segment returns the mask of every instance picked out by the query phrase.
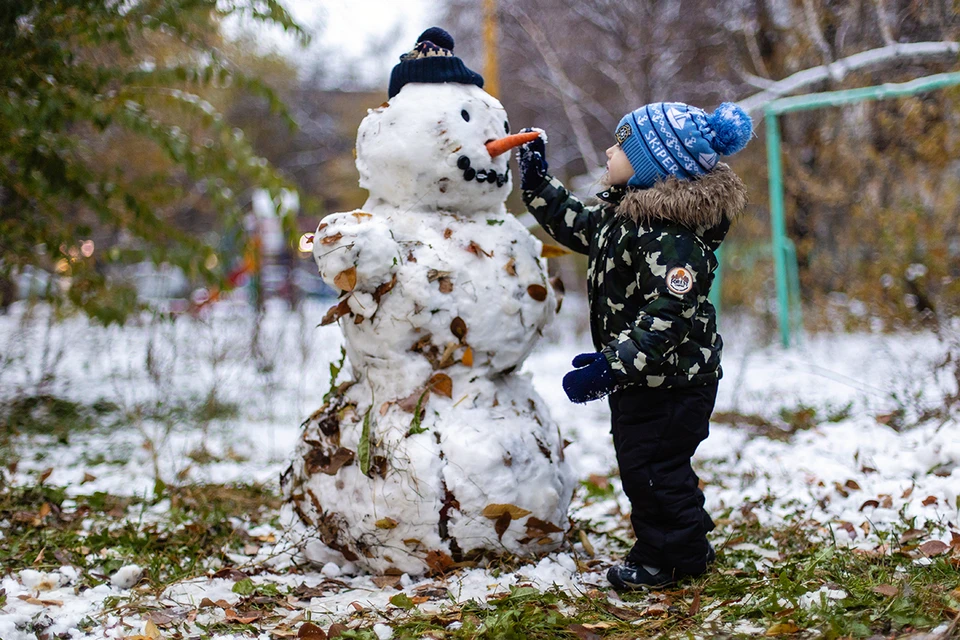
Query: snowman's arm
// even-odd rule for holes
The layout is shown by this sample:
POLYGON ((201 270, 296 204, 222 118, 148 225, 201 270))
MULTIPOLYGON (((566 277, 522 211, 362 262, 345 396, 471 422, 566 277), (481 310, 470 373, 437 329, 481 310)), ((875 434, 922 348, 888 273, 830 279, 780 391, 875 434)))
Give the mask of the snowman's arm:
POLYGON ((585 254, 589 253, 590 241, 604 213, 604 205, 586 206, 575 196, 568 191, 559 180, 548 175, 538 187, 522 192, 522 198, 529 212, 533 214, 540 224, 556 241, 574 251, 585 254))

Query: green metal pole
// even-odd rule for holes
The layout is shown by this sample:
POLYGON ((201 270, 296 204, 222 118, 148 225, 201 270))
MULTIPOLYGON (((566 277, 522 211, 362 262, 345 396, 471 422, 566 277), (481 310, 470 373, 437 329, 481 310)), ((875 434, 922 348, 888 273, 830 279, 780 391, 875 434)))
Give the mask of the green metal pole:
POLYGON ((715 308, 718 321, 721 311, 722 272, 722 266, 723 252, 722 247, 718 247, 715 252, 715 256, 717 261, 717 267, 714 276, 713 284, 708 298, 715 308))
POLYGON ((773 251, 779 323, 782 346, 790 347, 790 317, 791 319, 786 258, 786 232, 782 175, 780 134, 777 114, 771 110, 765 112, 769 192, 773 251))

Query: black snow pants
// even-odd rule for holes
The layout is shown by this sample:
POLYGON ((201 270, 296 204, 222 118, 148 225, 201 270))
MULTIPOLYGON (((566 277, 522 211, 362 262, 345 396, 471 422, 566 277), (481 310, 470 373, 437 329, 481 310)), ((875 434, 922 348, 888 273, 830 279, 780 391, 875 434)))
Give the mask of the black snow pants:
POLYGON ((717 382, 707 386, 674 389, 628 388, 614 392, 609 399, 612 415, 612 432, 623 488, 632 505, 631 519, 637 542, 626 558, 631 562, 673 571, 677 575, 699 575, 705 571, 708 546, 706 534, 716 526, 704 509, 704 496, 699 487, 699 479, 691 467, 691 459, 700 443, 709 435, 709 423, 717 393, 717 382))

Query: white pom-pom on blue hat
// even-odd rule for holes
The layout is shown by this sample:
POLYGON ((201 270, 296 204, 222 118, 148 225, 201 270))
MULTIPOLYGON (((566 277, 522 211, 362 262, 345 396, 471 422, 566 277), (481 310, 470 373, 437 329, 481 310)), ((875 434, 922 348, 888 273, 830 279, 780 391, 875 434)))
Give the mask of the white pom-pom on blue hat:
POLYGON ((735 154, 744 148, 750 140, 753 132, 752 119, 740 106, 734 103, 727 102, 721 104, 712 114, 707 117, 707 123, 717 136, 710 141, 710 146, 719 154, 727 156, 735 154))

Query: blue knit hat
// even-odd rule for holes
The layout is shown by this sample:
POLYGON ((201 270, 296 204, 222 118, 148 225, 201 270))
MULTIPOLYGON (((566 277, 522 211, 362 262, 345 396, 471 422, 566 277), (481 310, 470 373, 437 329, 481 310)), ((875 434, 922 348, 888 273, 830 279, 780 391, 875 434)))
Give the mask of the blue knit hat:
POLYGON ((472 84, 482 88, 485 81, 480 75, 466 67, 461 59, 453 55, 454 41, 449 33, 438 27, 432 27, 421 34, 414 49, 400 57, 401 62, 393 68, 388 91, 389 98, 394 98, 406 83, 449 83, 472 84))
POLYGON ((650 187, 656 182, 672 176, 682 180, 695 178, 707 174, 716 166, 720 155, 732 155, 745 147, 752 135, 752 121, 748 114, 735 103, 723 103, 710 115, 701 109, 681 103, 651 103, 625 115, 616 129, 615 137, 629 160, 635 172, 628 185, 644 188, 650 187))

